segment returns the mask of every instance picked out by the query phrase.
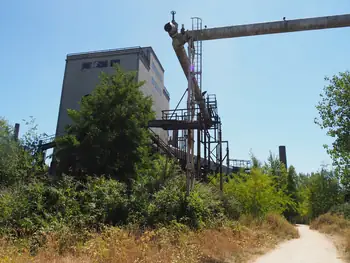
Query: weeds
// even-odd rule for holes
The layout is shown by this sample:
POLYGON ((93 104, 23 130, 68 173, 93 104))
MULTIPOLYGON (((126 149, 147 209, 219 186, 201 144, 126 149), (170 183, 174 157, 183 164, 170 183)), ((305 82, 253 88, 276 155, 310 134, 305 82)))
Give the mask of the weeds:
POLYGON ((269 215, 265 220, 255 221, 246 226, 236 221, 227 221, 214 228, 198 230, 192 230, 187 226, 173 221, 169 226, 142 230, 137 226, 133 226, 120 228, 112 227, 105 228, 101 233, 91 233, 85 237, 84 243, 78 235, 67 235, 63 237, 61 233, 51 233, 46 235, 46 244, 40 248, 35 256, 31 255, 28 241, 22 239, 22 243, 18 241, 14 242, 2 240, 0 250, 0 262, 53 262, 57 263, 66 262, 89 263, 96 262, 119 263, 152 263, 156 262, 175 263, 225 262, 229 259, 234 259, 243 262, 256 254, 260 254, 278 243, 283 238, 293 238, 297 236, 293 227, 278 215, 269 215))
POLYGON ((327 213, 327 214, 322 215, 317 218, 311 222, 310 227, 312 229, 318 230, 323 233, 330 234, 336 237, 337 244, 341 251, 345 256, 350 263, 350 222, 347 218, 346 220, 343 215, 327 213))

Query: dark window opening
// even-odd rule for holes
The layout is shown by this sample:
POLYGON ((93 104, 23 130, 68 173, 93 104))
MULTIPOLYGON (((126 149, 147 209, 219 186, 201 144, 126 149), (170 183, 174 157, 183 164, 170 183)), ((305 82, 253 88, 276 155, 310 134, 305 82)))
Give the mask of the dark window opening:
POLYGON ((163 90, 163 94, 166 98, 169 102, 170 100, 170 96, 168 92, 164 89, 163 90))
POLYGON ((120 64, 120 60, 119 59, 115 59, 110 61, 110 66, 112 67, 117 64, 120 64))
POLYGON ((107 67, 108 63, 108 61, 106 60, 104 61, 95 61, 93 65, 94 68, 102 68, 107 67))
POLYGON ((90 62, 85 62, 83 63, 82 64, 82 69, 90 69, 92 65, 92 63, 90 62))

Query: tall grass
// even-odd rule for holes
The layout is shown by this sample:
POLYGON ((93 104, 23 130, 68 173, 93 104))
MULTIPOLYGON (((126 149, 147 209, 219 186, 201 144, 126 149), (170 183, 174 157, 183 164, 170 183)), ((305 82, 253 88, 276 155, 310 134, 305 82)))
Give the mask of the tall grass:
POLYGON ((298 236, 297 230, 279 215, 268 215, 265 220, 248 220, 244 217, 239 221, 224 221, 218 226, 195 231, 184 225, 174 222, 168 226, 155 229, 140 230, 137 226, 120 228, 116 227, 108 227, 100 233, 90 233, 83 243, 79 236, 66 233, 45 233, 46 245, 38 249, 36 255, 31 255, 30 240, 17 240, 13 242, 2 239, 0 245, 0 262, 35 262, 40 263, 49 262, 62 263, 75 262, 80 263, 84 262, 129 263, 141 262, 146 263, 156 262, 173 263, 225 262, 230 259, 244 262, 254 255, 262 253, 275 245, 281 240, 287 238, 294 238, 298 236))
POLYGON ((318 230, 324 233, 334 235, 336 239, 338 247, 345 256, 349 263, 350 261, 350 220, 344 218, 344 216, 339 214, 334 214, 328 213, 323 215, 322 215, 317 218, 311 222, 310 227, 312 229, 318 230))

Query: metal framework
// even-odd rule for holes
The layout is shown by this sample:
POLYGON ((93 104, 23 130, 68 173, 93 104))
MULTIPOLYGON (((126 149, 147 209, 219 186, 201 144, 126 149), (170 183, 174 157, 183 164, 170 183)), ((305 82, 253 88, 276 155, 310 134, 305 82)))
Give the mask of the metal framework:
MULTIPOLYGON (((176 12, 172 11, 172 21, 164 25, 164 29, 172 39, 173 48, 177 56, 184 73, 188 81, 188 86, 187 109, 183 109, 178 116, 176 108, 171 115, 183 117, 183 118, 173 120, 166 118, 159 122, 157 127, 161 127, 176 130, 184 130, 183 134, 186 138, 187 144, 185 148, 187 157, 186 164, 188 184, 187 192, 189 192, 193 184, 195 171, 193 150, 194 142, 194 129, 197 129, 197 159, 196 170, 199 175, 202 166, 201 161, 201 144, 204 144, 204 171, 209 171, 212 163, 213 151, 210 146, 215 143, 216 157, 215 163, 218 164, 220 176, 220 188, 222 191, 223 185, 222 169, 224 159, 227 163, 227 171, 234 165, 239 165, 249 169, 250 165, 249 161, 233 159, 229 159, 229 155, 228 142, 227 144, 225 157, 223 157, 222 150, 222 126, 220 118, 217 111, 217 104, 215 95, 204 97, 204 93, 202 93, 202 41, 207 40, 230 38, 282 33, 344 27, 350 27, 350 14, 342 15, 290 20, 279 21, 253 24, 204 29, 202 29, 202 20, 196 17, 192 19, 192 31, 186 31, 183 24, 179 33, 178 30, 178 25, 175 19, 176 12), (186 54, 184 46, 187 42, 188 46, 188 50, 186 54), (186 116, 182 113, 186 112, 186 116)), ((173 145, 177 145, 176 141, 173 145)), ((157 121, 153 123, 155 125, 157 121)))
MULTIPOLYGON (((231 38, 312 30, 345 27, 350 27, 350 14, 302 19, 277 21, 273 22, 203 29, 201 19, 197 17, 192 17, 192 31, 186 31, 183 24, 179 33, 178 26, 175 20, 175 11, 172 11, 172 20, 163 27, 172 39, 173 47, 188 82, 186 90, 180 101, 174 110, 163 111, 162 119, 151 121, 148 127, 160 127, 164 129, 173 131, 173 137, 171 143, 163 142, 155 133, 151 133, 151 140, 158 150, 168 155, 179 159, 187 175, 187 194, 192 189, 195 178, 206 180, 209 172, 215 172, 220 173, 220 189, 223 189, 223 172, 227 174, 240 168, 250 169, 250 161, 234 159, 230 159, 228 141, 222 141, 222 124, 218 112, 216 96, 212 94, 204 96, 206 92, 202 92, 202 41, 216 39, 231 38), (179 105, 187 93, 187 109, 178 109, 179 105), (195 156, 195 143, 197 143, 197 156, 195 156), (226 146, 226 153, 223 155, 223 146, 226 146), (187 54, 184 46, 187 42, 187 54)), ((40 151, 44 151, 56 145, 52 138, 48 137, 42 139, 39 144, 40 151)), ((16 131, 15 138, 19 137, 16 131)))

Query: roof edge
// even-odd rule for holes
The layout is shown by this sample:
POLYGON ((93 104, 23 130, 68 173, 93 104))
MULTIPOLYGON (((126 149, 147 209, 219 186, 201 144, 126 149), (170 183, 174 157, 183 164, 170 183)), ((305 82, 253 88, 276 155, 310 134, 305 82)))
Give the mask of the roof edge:
POLYGON ((156 60, 160 66, 164 74, 165 71, 161 63, 156 54, 154 50, 151 46, 146 46, 148 47, 143 47, 143 49, 150 49, 154 56, 156 60))

